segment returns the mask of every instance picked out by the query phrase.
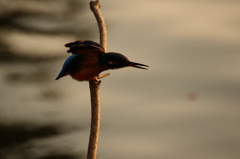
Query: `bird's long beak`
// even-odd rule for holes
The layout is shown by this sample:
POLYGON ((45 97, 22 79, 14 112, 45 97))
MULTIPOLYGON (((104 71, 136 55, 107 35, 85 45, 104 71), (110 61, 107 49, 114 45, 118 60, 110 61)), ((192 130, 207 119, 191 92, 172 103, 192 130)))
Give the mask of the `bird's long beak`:
POLYGON ((146 65, 139 63, 134 62, 130 62, 129 66, 141 69, 143 69, 147 70, 147 68, 144 67, 150 67, 147 65, 146 65), (145 66, 143 67, 140 66, 145 66))

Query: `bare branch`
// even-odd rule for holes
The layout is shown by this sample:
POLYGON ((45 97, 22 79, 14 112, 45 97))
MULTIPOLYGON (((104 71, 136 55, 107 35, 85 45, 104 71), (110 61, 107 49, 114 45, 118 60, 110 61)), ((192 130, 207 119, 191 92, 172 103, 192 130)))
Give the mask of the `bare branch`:
MULTIPOLYGON (((92 110, 91 117, 91 128, 90 133, 88 150, 87 159, 96 159, 97 153, 98 142, 100 127, 100 97, 99 92, 100 94, 100 85, 101 81, 94 80, 96 81, 89 81, 90 92, 91 98, 91 112, 92 110)), ((106 26, 104 20, 100 11, 100 7, 99 0, 94 0, 96 1, 90 1, 90 7, 97 21, 99 29, 100 37, 100 43, 103 47, 106 52, 107 42, 107 35, 106 26)), ((106 76, 110 74, 106 74, 104 75, 96 78, 96 79, 105 77, 106 76)))
POLYGON ((97 21, 99 29, 100 37, 100 43, 103 47, 105 50, 106 52, 107 48, 107 32, 106 27, 103 16, 102 15, 100 9, 100 5, 99 0, 94 0, 96 1, 90 1, 90 8, 92 11, 97 21))
POLYGON ((100 128, 100 94, 99 96, 100 90, 100 85, 101 81, 89 81, 90 92, 91 98, 91 124, 89 140, 88 151, 87 155, 87 159, 96 159, 98 145, 98 141, 100 128))

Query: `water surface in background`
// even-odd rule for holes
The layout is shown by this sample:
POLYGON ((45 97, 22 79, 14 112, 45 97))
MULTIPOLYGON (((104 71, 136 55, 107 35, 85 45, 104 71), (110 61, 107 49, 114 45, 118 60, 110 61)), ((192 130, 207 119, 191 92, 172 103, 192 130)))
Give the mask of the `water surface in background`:
MULTIPOLYGON (((151 67, 147 71, 129 68, 112 71, 110 76, 103 79, 101 86, 101 120, 102 124, 98 154, 100 158, 134 158, 143 159, 147 158, 156 159, 198 159, 202 158, 209 159, 238 159, 240 155, 239 151, 240 147, 239 109, 240 101, 240 24, 239 17, 240 13, 238 1, 151 1, 135 0, 126 2, 105 0, 101 2, 101 8, 108 27, 108 51, 113 51, 125 54, 130 60, 147 64, 151 67)), ((75 153, 86 152, 88 139, 88 124, 90 117, 89 91, 87 82, 76 83, 69 77, 65 77, 58 81, 53 80, 62 66, 63 60, 53 63, 47 63, 41 67, 52 72, 52 80, 41 84, 31 83, 24 85, 20 83, 9 83, 5 78, 1 78, 1 120, 7 123, 26 122, 38 125, 59 124, 63 133, 53 136, 32 140, 27 144, 31 145, 30 152, 36 156, 46 153, 60 151, 75 153), (43 100, 44 92, 55 92, 59 100, 43 100)), ((5 64, 0 68, 1 74, 17 71, 15 66, 5 64)), ((22 72, 35 71, 27 65, 23 65, 17 69, 22 72)), ((95 23, 91 11, 85 14, 90 23, 95 23)), ((76 40, 66 36, 66 42, 76 40)), ((65 52, 61 45, 59 51, 65 52)), ((97 35, 94 40, 99 40, 97 35)))

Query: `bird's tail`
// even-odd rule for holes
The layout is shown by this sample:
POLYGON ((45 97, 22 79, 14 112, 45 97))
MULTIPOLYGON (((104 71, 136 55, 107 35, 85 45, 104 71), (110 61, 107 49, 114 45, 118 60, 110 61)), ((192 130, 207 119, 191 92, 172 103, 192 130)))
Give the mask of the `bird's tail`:
POLYGON ((144 67, 150 67, 147 65, 146 65, 139 63, 134 62, 130 62, 129 65, 129 66, 141 69, 143 69, 147 70, 147 68, 144 67), (143 67, 140 66, 145 66, 143 67))

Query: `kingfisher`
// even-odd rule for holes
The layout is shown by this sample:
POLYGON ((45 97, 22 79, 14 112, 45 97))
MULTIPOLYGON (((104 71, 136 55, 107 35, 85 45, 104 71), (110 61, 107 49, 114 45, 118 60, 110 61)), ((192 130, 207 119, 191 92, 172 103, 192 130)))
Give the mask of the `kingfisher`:
POLYGON ((128 58, 123 55, 119 53, 113 52, 108 52, 106 53, 104 48, 99 44, 93 41, 89 40, 77 40, 79 41, 72 42, 65 44, 65 47, 69 48, 68 53, 74 54, 67 58, 67 59, 64 63, 62 69, 56 79, 57 80, 65 76, 69 75, 74 79, 78 81, 86 81, 97 80, 98 77, 100 73, 106 70, 123 68, 128 66, 146 70, 146 68, 150 66, 139 63, 130 61, 128 58))

